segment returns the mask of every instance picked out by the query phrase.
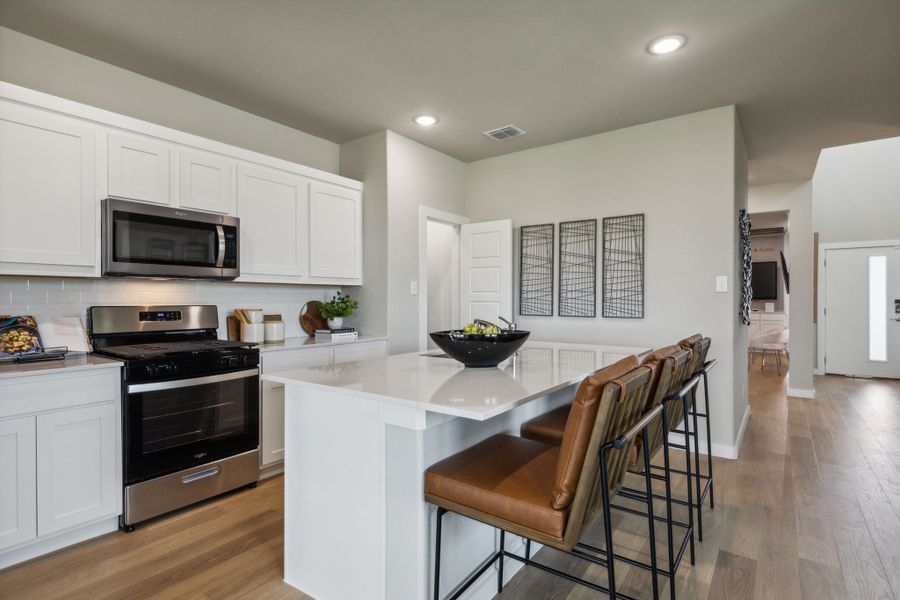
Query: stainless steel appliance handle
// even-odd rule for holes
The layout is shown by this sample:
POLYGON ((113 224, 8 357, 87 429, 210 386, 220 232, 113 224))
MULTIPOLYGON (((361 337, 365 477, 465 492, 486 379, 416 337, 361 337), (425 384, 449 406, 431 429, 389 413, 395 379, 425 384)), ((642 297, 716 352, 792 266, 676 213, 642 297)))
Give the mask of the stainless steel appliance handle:
POLYGON ((258 368, 253 368, 239 371, 209 376, 154 383, 136 384, 127 386, 127 393, 136 393, 167 390, 183 388, 228 381, 252 377, 258 375, 259 371, 258 368))
POLYGON ((217 475, 219 472, 219 467, 216 466, 211 468, 196 472, 192 474, 181 477, 181 481, 184 485, 198 480, 217 475))
POLYGON ((218 240, 218 248, 216 264, 216 268, 222 268, 224 264, 225 252, 226 245, 224 229, 222 225, 217 225, 216 228, 218 240))

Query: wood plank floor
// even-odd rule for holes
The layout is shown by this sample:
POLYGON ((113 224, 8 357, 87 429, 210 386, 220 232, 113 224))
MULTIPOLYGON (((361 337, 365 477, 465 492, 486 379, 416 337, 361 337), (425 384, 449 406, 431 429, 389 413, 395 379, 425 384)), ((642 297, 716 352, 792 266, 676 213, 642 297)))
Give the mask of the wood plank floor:
MULTIPOLYGON (((759 372, 757 364, 751 374, 751 417, 738 461, 716 460, 716 510, 704 510, 705 540, 697 545, 697 563, 692 567, 686 558, 675 580, 679 599, 900 599, 900 382, 817 377, 817 400, 786 398, 784 377, 759 372)), ((0 572, 0 599, 92 599, 309 599, 282 582, 283 483, 279 476, 246 490, 151 523, 130 534, 114 533, 0 572)), ((603 596, 528 567, 509 583, 498 600, 585 600, 603 596)), ((614 523, 617 552, 647 558, 646 520, 617 515, 614 523)), ((641 598, 650 598, 649 576, 643 571, 623 565, 616 570, 621 592, 641 598)), ((537 559, 603 583, 605 572, 545 548, 537 559)), ((592 528, 589 536, 601 546, 602 529, 592 528)), ((667 594, 668 580, 660 578, 663 594, 667 594)), ((664 530, 660 525, 656 535, 663 540, 664 530)))

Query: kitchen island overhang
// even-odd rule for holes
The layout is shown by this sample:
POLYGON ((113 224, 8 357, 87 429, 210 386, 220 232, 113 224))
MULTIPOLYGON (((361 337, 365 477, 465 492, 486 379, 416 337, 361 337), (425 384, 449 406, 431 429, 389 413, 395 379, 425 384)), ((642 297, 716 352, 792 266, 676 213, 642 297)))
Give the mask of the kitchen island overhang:
MULTIPOLYGON (((424 471, 432 464, 498 433, 518 433, 521 423, 571 400, 575 387, 587 375, 626 356, 647 353, 650 348, 573 344, 529 341, 514 356, 493 369, 466 369, 454 360, 436 355, 404 354, 356 362, 264 374, 264 380, 285 385, 285 582, 320 600, 357 598, 418 600, 429 596, 434 508, 423 499, 424 471)), ((444 527, 443 593, 449 591, 497 547, 493 528, 448 515, 444 527)), ((497 572, 466 592, 465 598, 493 597, 497 572)), ((508 580, 521 565, 511 561, 503 573, 508 580)))

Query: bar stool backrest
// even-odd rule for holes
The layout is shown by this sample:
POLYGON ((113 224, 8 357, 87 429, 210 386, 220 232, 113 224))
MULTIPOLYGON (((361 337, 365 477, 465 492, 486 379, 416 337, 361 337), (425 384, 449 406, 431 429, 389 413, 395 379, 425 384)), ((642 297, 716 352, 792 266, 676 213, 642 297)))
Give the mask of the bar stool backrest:
MULTIPOLYGON (((591 521, 602 507, 602 498, 599 453, 601 446, 619 437, 630 429, 643 415, 652 373, 649 367, 637 367, 624 375, 605 384, 600 392, 600 403, 571 507, 562 546, 570 548, 577 542, 585 524, 591 521)), ((625 471, 625 459, 630 451, 632 441, 624 447, 607 453, 607 467, 609 488, 613 491, 621 487, 625 471)))
MULTIPOLYGON (((692 354, 689 350, 676 346, 669 346, 670 352, 659 365, 660 372, 658 384, 647 408, 652 408, 679 392, 686 377, 690 365, 692 354)), ((663 446, 663 428, 660 422, 656 421, 649 427, 649 448, 651 457, 663 446)), ((676 412, 680 415, 683 411, 682 405, 678 402, 669 404, 666 408, 668 412, 667 416, 671 425, 673 416, 671 412, 676 412)), ((645 364, 653 355, 645 359, 645 364)), ((637 462, 640 462, 640 457, 637 457, 637 462)))

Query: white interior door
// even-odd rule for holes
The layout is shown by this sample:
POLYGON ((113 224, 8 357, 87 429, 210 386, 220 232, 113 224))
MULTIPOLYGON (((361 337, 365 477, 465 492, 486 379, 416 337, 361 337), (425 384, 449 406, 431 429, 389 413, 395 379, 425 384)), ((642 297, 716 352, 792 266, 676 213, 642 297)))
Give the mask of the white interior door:
POLYGON ((825 256, 825 326, 826 336, 825 369, 827 373, 876 377, 900 378, 900 247, 884 247, 828 249, 825 256))
POLYGON ((500 325, 498 316, 513 320, 513 289, 512 220, 502 220, 460 225, 460 325, 464 325, 476 319, 482 319, 500 325))

